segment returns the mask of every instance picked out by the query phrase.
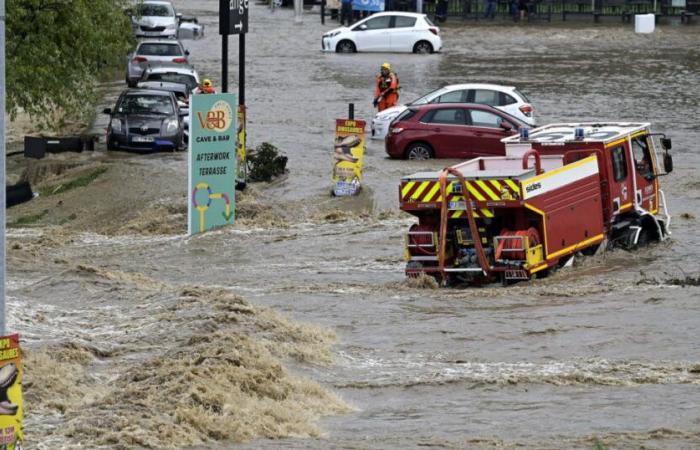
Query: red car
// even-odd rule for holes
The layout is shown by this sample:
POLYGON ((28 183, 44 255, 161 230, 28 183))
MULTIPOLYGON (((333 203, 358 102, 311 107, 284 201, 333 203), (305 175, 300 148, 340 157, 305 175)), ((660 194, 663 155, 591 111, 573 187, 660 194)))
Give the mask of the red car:
POLYGON ((391 124, 385 140, 385 148, 388 155, 393 158, 403 158, 421 160, 432 158, 470 158, 482 156, 501 156, 505 154, 505 146, 500 140, 517 133, 520 128, 529 126, 516 118, 496 108, 482 104, 462 104, 436 103, 411 107, 399 115, 391 124))

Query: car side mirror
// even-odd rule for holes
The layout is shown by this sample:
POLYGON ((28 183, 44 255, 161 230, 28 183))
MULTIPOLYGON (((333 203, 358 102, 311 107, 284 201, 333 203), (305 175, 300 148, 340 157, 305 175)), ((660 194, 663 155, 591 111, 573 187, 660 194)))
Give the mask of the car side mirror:
POLYGON ((670 150, 672 147, 672 142, 670 138, 668 138, 664 137, 660 139, 662 147, 666 150, 670 150))
POLYGON ((191 55, 190 54, 189 50, 185 50, 184 54, 187 56, 191 55))
POLYGON ((184 108, 179 108, 179 115, 182 116, 188 116, 189 114, 189 108, 187 107, 182 107, 184 108))
MULTIPOLYGON (((664 169, 666 173, 671 173, 673 170, 673 162, 671 154, 665 153, 664 158, 663 156, 664 169)), ((668 139, 669 141, 669 146, 670 144, 670 139, 668 139)))
POLYGON ((111 108, 105 108, 103 111, 104 114, 111 115, 112 113, 112 112, 111 108))
POLYGON ((509 123, 504 121, 500 123, 500 127, 505 131, 508 132, 513 130, 513 126, 509 123))
POLYGON ((367 30, 367 25, 365 24, 363 24, 358 27, 358 30, 363 31, 367 30))

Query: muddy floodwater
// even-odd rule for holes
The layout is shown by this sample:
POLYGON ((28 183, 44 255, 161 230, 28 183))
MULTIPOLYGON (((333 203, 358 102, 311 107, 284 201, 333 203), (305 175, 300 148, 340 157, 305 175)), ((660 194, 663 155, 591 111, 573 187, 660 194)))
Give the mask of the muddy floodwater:
MULTIPOLYGON (((321 54, 319 37, 334 24, 321 25, 317 14, 305 14, 303 24, 293 24, 293 11, 252 4, 247 42, 246 100, 249 118, 249 148, 270 141, 289 156, 288 175, 271 183, 253 183, 238 199, 238 224, 196 237, 186 238, 186 153, 141 155, 100 152, 58 156, 27 166, 32 180, 48 188, 43 196, 8 211, 8 327, 21 334, 27 354, 25 429, 31 448, 389 448, 700 448, 700 228, 700 124, 700 26, 661 25, 652 35, 634 34, 632 25, 582 23, 505 25, 450 21, 443 27, 444 52, 435 55, 321 54), (368 141, 363 192, 355 199, 329 197, 334 119, 346 116, 348 102, 355 102, 356 117, 371 121, 373 75, 384 61, 391 62, 402 80, 401 100, 408 101, 442 85, 461 82, 489 82, 516 86, 530 97, 539 123, 586 121, 644 121, 673 139, 674 172, 661 180, 672 216, 672 240, 634 252, 618 250, 582 260, 548 278, 502 287, 439 289, 404 279, 403 236, 414 219, 398 211, 397 188, 401 176, 426 168, 437 169, 457 161, 408 162, 386 159, 382 141, 368 141), (95 176, 91 184, 60 193, 65 174, 95 176)), ((174 2, 206 26, 204 39, 184 42, 199 73, 220 85, 220 38, 217 33, 217 1, 174 2)), ((237 38, 230 38, 231 87, 237 87, 237 38)), ((122 80, 104 86, 109 104, 122 80)), ((101 116, 94 129, 105 126, 101 116)))

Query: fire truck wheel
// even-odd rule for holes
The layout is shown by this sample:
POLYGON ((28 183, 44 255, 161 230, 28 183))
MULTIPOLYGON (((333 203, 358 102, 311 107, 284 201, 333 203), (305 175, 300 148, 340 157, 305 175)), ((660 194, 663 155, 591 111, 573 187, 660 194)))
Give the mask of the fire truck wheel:
POLYGON ((650 241, 650 234, 648 229, 643 227, 640 231, 637 241, 636 247, 640 248, 648 245, 650 241))
POLYGON ((428 144, 421 142, 411 144, 406 150, 405 153, 406 159, 413 160, 426 160, 431 159, 434 155, 433 149, 428 144))

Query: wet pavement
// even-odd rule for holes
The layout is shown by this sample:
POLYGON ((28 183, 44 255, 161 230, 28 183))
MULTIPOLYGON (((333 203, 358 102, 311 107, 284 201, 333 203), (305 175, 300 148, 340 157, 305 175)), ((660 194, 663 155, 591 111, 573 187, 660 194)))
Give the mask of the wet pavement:
MULTIPOLYGON (((300 432, 288 434, 306 436, 235 444, 230 440, 207 444, 212 448, 407 448, 428 446, 451 448, 593 448, 598 443, 615 448, 700 448, 700 346, 696 334, 700 323, 699 244, 700 193, 697 106, 700 101, 700 27, 661 26, 653 35, 634 35, 631 25, 551 24, 480 26, 450 22, 443 29, 444 53, 431 55, 321 54, 320 35, 334 25, 320 26, 318 14, 306 14, 302 25, 293 24, 293 12, 252 4, 246 79, 250 147, 269 141, 288 154, 289 177, 276 183, 252 186, 259 202, 280 221, 254 221, 191 238, 169 233, 78 233, 51 245, 50 257, 40 249, 53 230, 13 229, 9 242, 35 242, 37 252, 11 256, 8 285, 10 328, 21 332, 31 349, 58 342, 77 342, 118 358, 126 366, 148 360, 166 343, 202 332, 215 317, 211 304, 194 303, 188 311, 173 312, 171 293, 191 284, 232 291, 256 306, 273 308, 293 319, 333 330, 338 338, 331 352, 332 362, 287 358, 286 363, 293 373, 317 381, 353 408, 343 415, 320 410, 322 435, 300 432), (673 216, 671 241, 634 252, 617 251, 583 260, 551 277, 505 288, 425 289, 404 281, 403 235, 414 219, 397 212, 397 185, 401 176, 425 168, 440 168, 455 161, 406 162, 386 159, 381 141, 368 141, 363 194, 356 199, 332 199, 329 195, 334 118, 344 117, 349 101, 356 104, 356 117, 371 121, 373 74, 384 60, 392 63, 402 79, 402 100, 410 100, 447 83, 490 82, 517 86, 531 98, 539 123, 583 121, 647 121, 673 138, 674 172, 661 180, 673 216), (48 323, 36 320, 39 314, 53 318, 48 323)), ((220 41, 216 26, 218 2, 206 0, 191 9, 189 2, 175 2, 186 15, 196 15, 205 26, 205 38, 185 43, 200 74, 220 84, 220 41)), ((112 167, 136 166, 142 174, 154 174, 155 198, 177 199, 185 171, 185 154, 145 156, 105 155, 112 167)), ((54 432, 61 417, 39 414, 28 421, 39 433, 52 437, 37 448, 70 448, 71 436, 54 432)), ((89 369, 98 385, 113 382, 121 371, 104 360, 89 369)), ((237 38, 230 38, 231 88, 236 87, 237 38)), ((179 446, 188 441, 175 439, 163 447, 179 446)), ((127 442, 128 427, 116 442, 127 442)), ((109 403, 99 411, 110 417, 109 403)))

